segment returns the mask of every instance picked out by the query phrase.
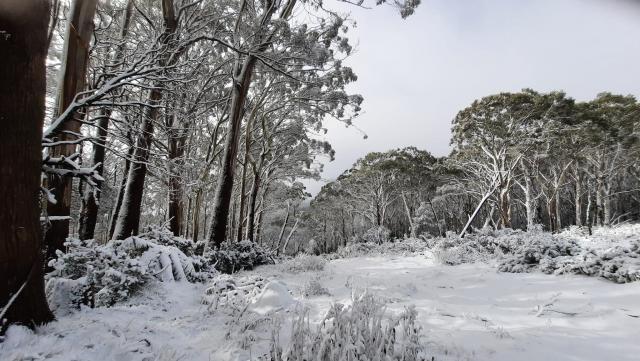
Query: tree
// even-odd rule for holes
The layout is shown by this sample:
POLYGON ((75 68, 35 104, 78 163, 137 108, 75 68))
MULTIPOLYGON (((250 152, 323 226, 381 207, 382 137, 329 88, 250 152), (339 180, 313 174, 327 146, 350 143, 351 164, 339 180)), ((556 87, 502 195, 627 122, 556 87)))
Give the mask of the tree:
MULTIPOLYGON (((55 116, 61 116, 74 101, 77 94, 85 90, 87 68, 89 59, 89 44, 94 28, 94 17, 96 10, 97 0, 74 0, 71 6, 70 17, 67 26, 60 79, 58 90, 55 116)), ((47 211, 51 223, 45 233, 45 243, 47 247, 47 259, 54 259, 56 250, 64 250, 64 243, 69 234, 69 226, 72 185, 72 178, 58 173, 50 173, 45 187, 50 188, 56 202, 48 202, 47 211)), ((51 141, 47 144, 49 156, 63 159, 77 154, 77 138, 80 133, 81 123, 79 118, 83 115, 78 112, 71 112, 64 117, 64 121, 56 131, 47 138, 51 141)))
POLYGON ((47 304, 44 292, 43 261, 39 215, 39 200, 42 128, 44 117, 45 95, 45 61, 47 50, 48 2, 43 0, 12 0, 0 2, 0 48, 3 54, 0 78, 0 141, 2 148, 0 155, 0 224, 3 234, 0 240, 0 320, 5 319, 10 323, 21 323, 31 327, 53 320, 53 316, 47 304))

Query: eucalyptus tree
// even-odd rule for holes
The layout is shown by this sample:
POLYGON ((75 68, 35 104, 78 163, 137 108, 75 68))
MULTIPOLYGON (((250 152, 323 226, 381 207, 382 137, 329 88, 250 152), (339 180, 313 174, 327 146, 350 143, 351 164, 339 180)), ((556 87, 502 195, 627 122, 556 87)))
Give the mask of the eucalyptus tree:
MULTIPOLYGON (((346 38, 340 35, 344 22, 343 18, 335 12, 325 9, 322 2, 299 3, 295 0, 278 2, 270 0, 257 4, 243 0, 238 6, 233 43, 237 53, 237 60, 234 66, 229 106, 229 124, 213 207, 213 217, 209 239, 217 248, 226 238, 227 226, 234 182, 234 176, 243 115, 256 65, 260 63, 293 79, 299 79, 303 74, 311 72, 324 72, 339 62, 338 57, 351 49, 346 38), (310 7, 312 12, 305 20, 299 21, 292 15, 295 9, 306 6, 310 7)), ((403 17, 412 14, 419 1, 394 2, 403 17)), ((340 110, 337 116, 342 117, 340 110)), ((386 3, 381 1, 376 4, 386 3)))
POLYGON ((499 226, 507 228, 511 227, 512 219, 512 190, 516 177, 516 171, 522 157, 529 149, 521 149, 521 142, 534 136, 529 128, 523 126, 537 118, 536 94, 526 91, 519 93, 502 93, 485 97, 475 101, 468 107, 457 114, 453 122, 452 133, 452 143, 454 147, 453 159, 457 160, 460 167, 466 175, 468 181, 476 186, 480 180, 484 185, 477 194, 486 194, 497 193, 494 200, 500 215, 499 226))
POLYGON ((598 225, 610 225, 612 220, 612 201, 615 191, 615 183, 619 177, 624 176, 625 170, 637 161, 638 154, 637 147, 633 146, 638 144, 638 134, 634 131, 640 122, 640 106, 634 96, 625 96, 608 93, 603 93, 586 105, 585 116, 581 125, 583 129, 582 135, 590 142, 589 147, 584 148, 588 174, 595 181, 595 196, 596 200, 595 213, 595 220, 598 225))
MULTIPOLYGON (((96 12, 97 0, 74 0, 70 8, 65 39, 55 111, 55 116, 61 116, 74 101, 77 94, 85 91, 86 76, 89 59, 89 45, 94 28, 94 17, 96 12)), ((45 243, 47 247, 48 258, 55 258, 55 250, 63 250, 65 241, 69 233, 69 226, 72 186, 71 178, 55 172, 50 172, 45 187, 50 189, 55 201, 48 203, 47 213, 52 222, 45 232, 45 243)), ((64 122, 47 136, 47 157, 63 160, 77 153, 77 139, 80 132, 82 114, 75 110, 66 115, 64 122)))

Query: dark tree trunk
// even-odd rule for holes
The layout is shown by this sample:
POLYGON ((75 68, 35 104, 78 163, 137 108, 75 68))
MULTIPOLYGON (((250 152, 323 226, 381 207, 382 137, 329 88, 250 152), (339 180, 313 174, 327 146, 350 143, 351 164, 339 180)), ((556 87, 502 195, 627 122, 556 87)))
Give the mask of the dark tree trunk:
MULTIPOLYGON (((158 106, 162 103, 162 95, 161 84, 156 83, 150 91, 148 102, 141 130, 137 140, 133 163, 130 167, 122 203, 116 223, 112 239, 122 239, 138 233, 139 228, 142 200, 151 144, 153 139, 154 124, 159 114, 158 106)), ((159 41, 166 47, 169 43, 171 38, 176 31, 177 25, 173 0, 162 0, 162 7, 164 23, 164 30, 159 41)), ((158 62, 160 66, 166 66, 169 60, 167 52, 158 62)))
POLYGON ((243 110, 249 88, 254 67, 257 59, 251 55, 246 57, 244 61, 235 71, 232 90, 230 111, 229 124, 222 161, 222 166, 219 175, 215 196, 209 240, 217 249, 225 241, 229 215, 229 209, 233 190, 234 176, 243 110))
MULTIPOLYGON (((253 72, 257 59, 254 55, 247 55, 241 63, 239 60, 234 71, 229 114, 229 129, 227 133, 222 160, 222 166, 219 174, 215 196, 209 240, 217 249, 224 242, 227 236, 226 232, 229 215, 229 208, 233 190, 235 165, 239 140, 240 126, 253 72)), ((270 23, 277 6, 274 2, 268 1, 264 4, 265 8, 260 23, 260 31, 266 31, 266 24, 270 23)), ((256 36, 259 45, 256 50, 256 54, 266 50, 270 43, 270 35, 264 34, 256 36)), ((286 18, 290 15, 296 0, 290 0, 283 8, 280 18, 286 18)))
POLYGON ((245 210, 245 204, 246 196, 245 198, 246 188, 246 176, 250 156, 251 136, 252 131, 251 116, 247 123, 246 128, 245 145, 241 176, 240 197, 239 219, 237 235, 237 241, 240 241, 243 236, 243 229, 245 217, 244 218, 245 210))
POLYGON ((182 235, 183 231, 184 204, 183 199, 184 193, 182 181, 180 174, 184 161, 184 154, 186 137, 186 133, 181 130, 170 132, 169 147, 169 160, 170 164, 169 185, 169 197, 168 212, 170 220, 170 229, 175 236, 182 235))
POLYGON ((131 164, 130 159, 133 155, 135 151, 135 146, 131 145, 128 150, 124 165, 121 183, 119 187, 118 193, 111 217, 110 227, 109 228, 108 239, 112 239, 113 234, 115 230, 116 225, 119 215, 126 186, 129 169, 131 164))
POLYGON ((136 144, 132 164, 130 165, 122 201, 113 234, 112 239, 124 239, 132 235, 138 234, 139 229, 140 215, 144 186, 147 170, 147 163, 149 159, 150 147, 153 139, 154 123, 158 115, 158 107, 163 93, 156 87, 150 91, 148 108, 144 118, 142 128, 136 144))
POLYGON ((203 191, 200 187, 196 192, 195 198, 195 202, 193 214, 193 223, 192 227, 193 231, 193 239, 195 243, 199 240, 200 222, 200 214, 202 205, 203 191))
POLYGON ((39 214, 39 195, 42 157, 41 146, 45 101, 45 61, 47 50, 48 2, 43 0, 0 1, 0 30, 4 35, 0 36, 0 51, 3 55, 0 70, 0 145, 0 228, 2 232, 0 239, 0 305, 8 307, 5 314, 0 316, 10 323, 21 323, 31 327, 54 319, 47 303, 44 291, 43 264, 39 214), (14 301, 9 305, 14 295, 14 301))
MULTIPOLYGON (((84 90, 90 39, 93 33, 94 27, 93 19, 95 14, 97 0, 75 0, 71 6, 66 34, 60 81, 57 97, 56 115, 62 114, 73 101, 76 94, 84 90)), ((69 217, 72 191, 72 178, 55 175, 49 175, 45 186, 50 189, 55 197, 57 203, 49 203, 47 207, 48 216, 63 217, 69 217)), ((69 218, 52 221, 45 234, 45 243, 47 247, 47 259, 56 258, 55 250, 64 250, 64 243, 69 234, 69 218)), ((80 130, 81 124, 76 118, 81 115, 73 112, 61 125, 57 130, 51 140, 56 141, 74 141, 80 130)), ((53 157, 70 156, 76 152, 76 144, 62 144, 50 148, 48 154, 53 157)))
POLYGON ((254 241, 255 220, 256 206, 260 184, 261 183, 260 174, 255 171, 254 176, 253 185, 251 191, 247 217, 247 239, 254 241))
MULTIPOLYGON (((102 188, 102 182, 96 179, 96 187, 98 191, 87 189, 83 196, 83 212, 80 216, 79 238, 84 240, 94 238, 95 228, 97 221, 99 204, 102 188)), ((109 124, 112 111, 108 106, 101 109, 100 116, 97 125, 97 134, 96 141, 93 145, 92 166, 98 165, 96 169, 99 175, 103 175, 105 155, 105 148, 107 137, 109 124)), ((124 42, 127 34, 133 8, 133 0, 129 0, 123 17, 123 21, 120 36, 121 42, 117 48, 113 58, 117 63, 123 58, 124 42)))

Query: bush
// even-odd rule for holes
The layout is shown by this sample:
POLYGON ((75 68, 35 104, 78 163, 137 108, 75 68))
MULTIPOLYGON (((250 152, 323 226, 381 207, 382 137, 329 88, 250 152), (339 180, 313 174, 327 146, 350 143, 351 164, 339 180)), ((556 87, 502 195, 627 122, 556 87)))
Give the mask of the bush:
POLYGON ((176 247, 159 244, 150 239, 131 237, 124 240, 113 240, 104 245, 97 245, 94 240, 84 241, 70 238, 66 243, 67 253, 57 252, 58 258, 48 263, 54 270, 47 275, 47 293, 54 309, 76 308, 83 304, 91 306, 110 306, 129 297, 142 288, 144 284, 154 279, 162 281, 201 281, 209 277, 211 271, 207 269, 196 259, 187 256, 176 247))
POLYGON ((539 267, 542 272, 550 274, 578 274, 601 277, 617 283, 625 283, 629 282, 640 281, 640 242, 637 242, 628 248, 618 246, 599 252, 595 250, 586 250, 575 256, 563 256, 555 258, 550 257, 540 260, 539 267))
POLYGON ((205 255, 209 262, 219 271, 224 273, 231 274, 243 270, 250 270, 260 265, 271 264, 275 264, 271 253, 256 243, 248 240, 244 240, 239 242, 226 242, 221 245, 220 249, 211 251, 205 255))
POLYGON ((220 274, 213 278, 210 285, 206 290, 202 300, 203 304, 207 305, 210 312, 222 310, 228 313, 238 313, 244 310, 252 299, 260 294, 264 288, 267 282, 264 278, 257 276, 235 277, 225 274, 220 274))
MULTIPOLYGON (((603 244, 611 244, 614 240, 607 234, 608 240, 598 239, 594 243, 590 238, 586 239, 578 229, 571 229, 557 235, 539 230, 526 232, 515 230, 483 231, 469 235, 463 239, 455 238, 439 238, 430 240, 434 255, 442 264, 453 265, 480 261, 485 262, 491 259, 498 259, 498 270, 502 272, 520 273, 538 270, 548 274, 578 274, 601 277, 618 283, 631 282, 640 280, 640 240, 626 240, 623 246, 616 246, 612 248, 602 248, 603 244), (584 247, 579 242, 580 238, 588 246, 584 247), (598 247, 590 249, 592 244, 598 247)), ((620 231, 613 230, 625 236, 624 230, 620 231)))
POLYGON ((428 244, 424 240, 413 238, 408 238, 410 239, 398 240, 391 242, 386 242, 381 244, 367 243, 351 243, 346 246, 339 249, 336 253, 336 258, 347 258, 378 255, 410 256, 412 255, 419 254, 427 250, 428 244))
POLYGON ((369 229, 362 235, 361 240, 363 242, 373 243, 377 244, 381 244, 390 240, 390 230, 383 226, 377 226, 369 229))
POLYGON ((544 233, 545 237, 540 237, 529 239, 525 242, 518 244, 509 250, 509 255, 499 264, 498 269, 503 272, 510 272, 514 273, 527 272, 538 267, 541 262, 547 262, 546 260, 562 257, 577 255, 581 252, 581 248, 574 240, 563 240, 553 237, 548 233, 544 233))
POLYGON ((305 297, 309 297, 326 295, 330 295, 329 290, 322 285, 317 277, 314 277, 309 280, 303 285, 302 294, 305 297))
POLYGON ((285 272, 292 273, 296 273, 313 271, 317 272, 319 271, 323 271, 327 262, 325 259, 319 256, 314 256, 303 254, 301 254, 280 264, 280 269, 285 272))
POLYGON ((423 349, 420 343, 420 328, 416 323, 417 313, 413 307, 407 308, 398 317, 386 317, 384 303, 367 293, 354 298, 351 307, 338 303, 333 305, 315 330, 311 329, 307 311, 301 311, 293 322, 291 336, 284 350, 280 346, 275 332, 273 337, 270 354, 271 359, 275 361, 321 360, 325 361, 363 360, 397 360, 412 361, 424 359, 423 349))

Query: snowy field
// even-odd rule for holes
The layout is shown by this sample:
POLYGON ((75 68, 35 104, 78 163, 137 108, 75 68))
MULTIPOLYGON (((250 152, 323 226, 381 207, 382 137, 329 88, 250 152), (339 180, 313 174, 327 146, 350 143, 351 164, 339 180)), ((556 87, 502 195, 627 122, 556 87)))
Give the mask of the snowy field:
MULTIPOLYGON (((261 267, 253 271, 239 273, 228 279, 262 284, 261 292, 249 296, 251 303, 237 309, 202 303, 208 285, 173 282, 158 283, 142 295, 111 308, 85 309, 38 329, 35 334, 23 327, 10 327, 5 342, 0 343, 0 360, 9 360, 263 360, 278 324, 280 343, 286 343, 291 320, 299 309, 307 306, 311 322, 320 320, 333 302, 350 303, 353 291, 366 290, 386 301, 388 314, 400 313, 405 306, 416 305, 427 359, 445 360, 639 360, 640 350, 640 282, 618 284, 594 277, 570 275, 554 276, 537 272, 523 274, 497 273, 494 265, 477 263, 443 267, 427 252, 409 256, 363 257, 333 260, 319 266, 322 270, 308 271, 277 265, 261 267)), ((605 242, 596 234, 591 242, 603 248, 605 242)))

